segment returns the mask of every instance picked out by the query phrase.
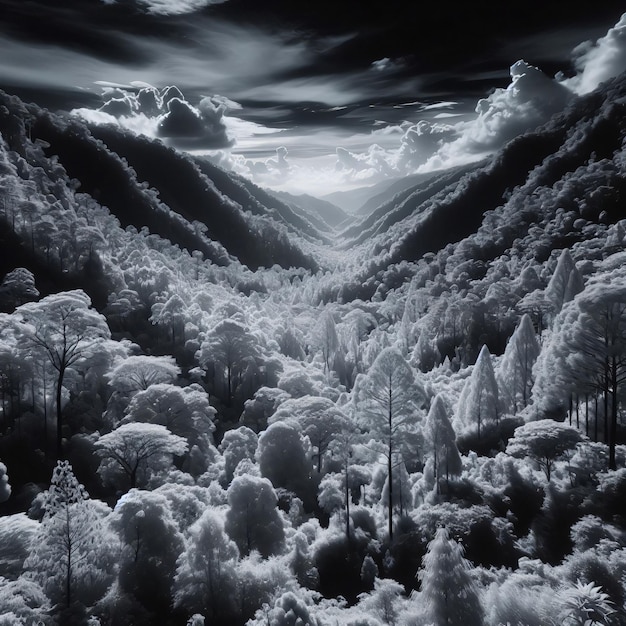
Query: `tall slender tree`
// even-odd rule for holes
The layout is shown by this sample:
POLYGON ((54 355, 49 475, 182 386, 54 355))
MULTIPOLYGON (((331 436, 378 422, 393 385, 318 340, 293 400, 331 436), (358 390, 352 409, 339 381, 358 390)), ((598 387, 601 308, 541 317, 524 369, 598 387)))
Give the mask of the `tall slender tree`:
POLYGON ((52 294, 37 302, 27 303, 16 309, 23 323, 22 328, 33 349, 50 362, 56 373, 56 379, 57 457, 62 459, 63 423, 62 417, 63 389, 65 377, 69 370, 79 364, 87 355, 98 339, 110 339, 110 333, 105 318, 92 308, 90 298, 81 290, 52 294))
POLYGON ((469 563, 463 558, 463 547, 450 537, 446 528, 439 528, 434 539, 429 543, 427 552, 423 559, 423 567, 418 575, 421 585, 421 594, 426 603, 429 622, 441 626, 483 626, 483 613, 476 585, 469 571, 469 563))
POLYGON ((388 529, 390 540, 393 539, 393 475, 395 454, 400 451, 400 442, 410 430, 418 428, 421 412, 427 400, 424 388, 417 382, 414 372, 397 348, 389 347, 380 352, 367 375, 359 375, 355 385, 355 403, 358 419, 363 430, 370 433, 375 440, 381 444, 381 451, 386 459, 389 483, 388 496, 388 529))

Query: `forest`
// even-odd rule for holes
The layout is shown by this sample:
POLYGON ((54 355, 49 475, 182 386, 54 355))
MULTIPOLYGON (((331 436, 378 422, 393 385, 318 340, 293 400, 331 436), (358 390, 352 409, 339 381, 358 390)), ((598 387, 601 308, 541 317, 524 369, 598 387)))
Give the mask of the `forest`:
POLYGON ((112 126, 99 126, 56 114, 0 91, 0 625, 173 626, 521 626, 626 625, 626 75, 576 99, 543 126, 519 136, 487 160, 397 184, 352 215, 308 199, 270 192, 204 159, 112 126))

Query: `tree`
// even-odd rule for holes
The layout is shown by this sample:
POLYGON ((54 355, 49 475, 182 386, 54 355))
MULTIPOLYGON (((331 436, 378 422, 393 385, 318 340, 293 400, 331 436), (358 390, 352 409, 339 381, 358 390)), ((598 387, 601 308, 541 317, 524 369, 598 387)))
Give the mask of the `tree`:
POLYGON ((111 526, 117 533, 122 545, 119 560, 119 585, 122 591, 134 597, 147 609, 153 611, 151 623, 155 623, 165 613, 169 612, 172 599, 172 585, 175 573, 177 559, 183 550, 183 538, 172 515, 167 498, 161 493, 132 489, 120 498, 112 515, 111 526))
POLYGON ((201 366, 206 368, 211 363, 220 365, 225 369, 226 383, 226 402, 228 406, 232 405, 234 394, 239 383, 239 379, 245 368, 245 362, 248 357, 255 359, 260 357, 260 350, 256 339, 243 324, 231 319, 224 319, 208 332, 205 340, 198 351, 196 356, 201 366))
POLYGON ((307 395, 302 397, 288 400, 283 403, 272 417, 268 420, 270 424, 279 421, 287 421, 297 426, 302 434, 307 435, 314 449, 318 473, 322 472, 322 460, 336 436, 340 433, 346 424, 347 418, 343 412, 328 398, 307 395))
POLYGON ((8 312, 12 311, 14 308, 39 297, 39 292, 36 287, 34 275, 29 270, 20 267, 8 272, 5 276, 0 285, 0 299, 2 309, 8 312))
POLYGON ((490 353, 486 345, 483 345, 471 374, 462 391, 458 404, 456 419, 460 427, 472 429, 476 427, 479 440, 485 423, 498 423, 500 414, 500 403, 497 385, 490 353))
POLYGON ((542 359, 541 380, 538 373, 538 386, 551 388, 555 395, 565 397, 575 389, 585 392, 593 390, 604 399, 604 439, 609 445, 609 468, 616 469, 615 448, 617 441, 617 427, 621 390, 626 378, 626 271, 622 268, 598 273, 572 301, 566 304, 557 318, 549 348, 542 359), (550 383, 550 368, 556 376, 570 384, 562 385, 561 390, 550 383))
POLYGON ((76 599, 76 594, 87 606, 103 596, 109 585, 115 561, 112 551, 114 544, 111 540, 102 521, 102 515, 89 497, 84 488, 75 478, 71 465, 66 461, 59 461, 54 469, 50 487, 46 494, 44 504, 44 514, 39 531, 33 541, 31 553, 24 563, 24 567, 30 577, 41 585, 53 603, 62 602, 68 609, 76 599))
POLYGON ((527 406, 529 402, 534 381, 533 376, 533 367, 540 352, 540 348, 530 317, 524 314, 508 343, 497 371, 497 379, 499 383, 500 397, 506 400, 507 410, 513 414, 527 406))
POLYGON ((570 252, 568 249, 564 249, 561 253, 558 260, 557 265, 545 291, 545 298, 550 308, 550 312, 554 318, 561 310, 564 304, 572 300, 576 294, 582 291, 583 285, 582 277, 576 267, 570 252))
POLYGON ((103 459, 98 470, 102 477, 107 477, 120 471, 128 477, 130 489, 136 487, 139 476, 151 467, 162 469, 167 467, 171 464, 173 456, 179 456, 185 453, 188 448, 187 441, 183 438, 173 434, 164 426, 158 424, 136 423, 123 425, 111 432, 99 438, 96 442, 97 452, 103 459))
POLYGON ((186 608, 191 611, 200 611, 209 618, 217 620, 224 619, 233 608, 236 587, 235 566, 239 555, 235 543, 226 535, 221 517, 215 510, 208 508, 198 520, 190 527, 184 550, 179 556, 174 583, 174 605, 186 608))
POLYGON ((328 309, 324 309, 313 329, 312 345, 321 352, 324 364, 324 374, 330 370, 333 359, 339 348, 339 341, 334 320, 331 313, 328 309))
POLYGON ((437 493, 440 493, 440 482, 444 476, 447 485, 451 476, 460 476, 462 469, 462 463, 455 440, 455 433, 448 416, 448 412, 442 396, 438 394, 432 403, 424 424, 425 437, 428 451, 432 454, 433 469, 437 493))
POLYGON ((129 396, 139 391, 147 389, 151 385, 159 383, 173 383, 180 374, 180 369, 172 356, 158 356, 138 355, 128 357, 117 364, 107 376, 110 385, 114 391, 129 396))
POLYGON ((152 314, 150 320, 152 323, 170 330, 172 345, 176 344, 177 330, 179 337, 179 343, 184 343, 184 327, 186 319, 186 311, 187 307, 181 297, 175 293, 163 304, 158 302, 152 306, 152 314))
POLYGON ((233 478, 235 470, 241 461, 245 459, 254 460, 258 442, 258 437, 255 432, 245 426, 238 427, 240 428, 230 430, 225 433, 219 446, 219 449, 224 459, 225 484, 230 484, 233 478))
POLYGON ((394 455, 399 449, 401 441, 411 429, 417 427, 420 408, 426 403, 426 395, 424 389, 416 382, 414 372, 397 349, 389 347, 382 350, 375 360, 368 374, 358 376, 355 386, 355 405, 362 430, 371 433, 372 437, 383 445, 383 453, 386 458, 389 481, 388 500, 388 524, 389 538, 393 540, 393 477, 394 455))
POLYGON ((478 590, 469 571, 470 565, 463 557, 463 547, 450 537, 446 528, 439 528, 433 540, 429 543, 427 552, 423 559, 423 566, 418 575, 421 585, 421 594, 427 606, 428 620, 438 626, 483 626, 483 613, 478 594, 478 590))
POLYGON ((212 420, 216 413, 215 409, 211 407, 206 392, 196 384, 185 387, 180 387, 167 383, 155 383, 134 395, 126 411, 126 421, 160 424, 164 426, 173 433, 188 440, 191 445, 202 436, 208 436, 212 442, 212 433, 215 428, 212 420))
POLYGON ((294 492, 306 503, 310 504, 314 502, 311 490, 311 480, 312 466, 305 447, 305 442, 296 428, 286 422, 274 422, 260 435, 256 454, 262 476, 269 478, 275 488, 282 488, 294 492))
POLYGON ((228 498, 229 508, 226 514, 225 523, 225 529, 228 534, 236 543, 242 555, 249 555, 252 550, 256 550, 265 558, 280 551, 284 542, 284 534, 283 523, 276 507, 278 501, 272 484, 268 479, 250 475, 236 476, 228 490, 228 498))
POLYGON ((110 339, 110 333, 104 317, 91 308, 91 300, 81 289, 50 295, 37 302, 24 304, 16 310, 23 323, 23 330, 34 350, 41 352, 42 356, 50 362, 56 373, 57 458, 62 458, 63 425, 62 416, 62 405, 63 385, 67 372, 86 356, 89 350, 98 339, 110 339))
POLYGON ((8 500, 11 494, 11 488, 8 477, 6 465, 0 462, 0 504, 8 500))
POLYGON ((584 439, 583 435, 577 430, 565 424, 549 419, 545 419, 525 424, 515 429, 514 436, 508 443, 506 453, 518 458, 533 458, 546 475, 546 479, 550 481, 552 468, 555 461, 575 449, 576 445, 584 439))

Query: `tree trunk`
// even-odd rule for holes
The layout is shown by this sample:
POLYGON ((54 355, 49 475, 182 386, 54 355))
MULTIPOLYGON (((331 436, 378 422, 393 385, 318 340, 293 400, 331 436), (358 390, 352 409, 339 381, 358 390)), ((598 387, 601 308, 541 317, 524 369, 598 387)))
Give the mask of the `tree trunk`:
POLYGON ((345 528, 347 543, 348 552, 352 551, 351 550, 350 525, 350 494, 349 483, 348 468, 348 464, 346 461, 345 472, 345 496, 346 518, 346 523, 345 528))
POLYGON ((62 420, 62 388, 65 370, 64 366, 59 367, 59 374, 57 379, 56 398, 56 406, 57 428, 56 433, 57 455, 57 460, 61 460, 63 458, 62 443, 62 429, 63 425, 62 420))
POLYGON ((392 541, 393 537, 393 491, 392 460, 393 444, 392 440, 393 432, 393 409, 391 376, 390 374, 389 386, 388 421, 389 434, 388 449, 388 483, 389 487, 388 492, 388 522, 389 540, 392 541))
POLYGON ((609 469, 614 470, 616 469, 616 440, 618 404, 617 389, 617 357, 613 354, 611 361, 611 386, 612 392, 611 415, 609 445, 609 469))

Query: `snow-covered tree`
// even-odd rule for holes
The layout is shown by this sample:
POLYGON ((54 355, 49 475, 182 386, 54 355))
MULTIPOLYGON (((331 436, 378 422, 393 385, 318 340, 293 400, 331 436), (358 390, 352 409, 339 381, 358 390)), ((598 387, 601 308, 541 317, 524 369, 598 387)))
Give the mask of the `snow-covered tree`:
POLYGON ((174 583, 174 604, 192 611, 198 611, 212 620, 225 620, 234 607, 237 584, 235 570, 236 561, 239 555, 235 543, 226 535, 221 517, 217 512, 209 508, 203 514, 190 528, 184 549, 179 556, 174 583))
POLYGON ((91 300, 81 289, 50 295, 37 302, 31 302, 18 307, 17 312, 23 323, 22 329, 34 350, 41 354, 42 358, 48 360, 56 372, 56 409, 57 427, 56 438, 58 459, 62 457, 63 426, 62 413, 63 386, 67 372, 86 357, 90 349, 98 339, 111 337, 105 318, 91 307, 91 300))
POLYGON ((83 486, 77 480, 68 461, 59 461, 54 469, 50 487, 46 494, 44 502, 44 514, 38 533, 34 536, 30 554, 23 565, 28 577, 40 584, 52 602, 69 607, 77 600, 87 606, 98 600, 106 591, 111 582, 115 561, 115 543, 106 529, 102 512, 90 499, 83 486))
POLYGON ((386 456, 388 476, 393 478, 389 481, 388 498, 388 530, 390 539, 393 539, 393 505, 394 501, 393 484, 394 455, 400 451, 400 444, 410 430, 417 430, 421 414, 421 408, 426 404, 426 392, 416 380, 414 372, 397 349, 389 347, 382 350, 374 362, 368 374, 359 376, 355 384, 355 405, 361 428, 381 444, 381 452, 386 456))
POLYGON ((282 519, 278 512, 277 505, 278 500, 271 482, 266 478, 249 475, 236 476, 227 491, 229 508, 226 513, 225 524, 225 529, 231 539, 235 541, 242 555, 248 555, 252 550, 256 550, 264 557, 278 553, 282 548, 284 541, 284 531, 282 519))
POLYGON ((530 318, 526 313, 521 319, 516 329, 508 342, 503 356, 497 369, 497 378, 499 385, 499 392, 507 411, 514 415, 518 410, 525 408, 529 403, 534 382, 533 373, 533 367, 540 352, 540 347, 530 318))
POLYGON ((121 542, 121 552, 119 556, 119 586, 121 591, 140 602, 146 609, 153 612, 153 621, 162 613, 168 611, 172 602, 172 586, 176 569, 176 562, 183 549, 183 538, 172 515, 167 498, 161 493, 132 489, 121 497, 114 510, 111 520, 111 526, 116 532, 121 542))
POLYGON ((574 450, 577 444, 583 440, 583 435, 577 430, 565 424, 549 419, 545 419, 525 424, 515 429, 514 436, 508 443, 506 453, 519 458, 532 458, 544 472, 548 481, 550 481, 552 468, 555 461, 574 450))
POLYGON ((427 552, 423 559, 423 566, 418 575, 421 585, 421 597, 426 605, 429 623, 448 626, 483 626, 483 613, 477 587, 469 571, 469 563, 464 559, 462 546, 449 536, 446 528, 439 528, 433 540, 429 543, 427 552))
POLYGON ((499 395, 490 352, 485 344, 481 350, 472 371, 471 375, 466 381, 459 399, 455 419, 455 429, 475 431, 479 439, 486 424, 498 423, 501 414, 499 395))
POLYGON ((451 477, 460 476, 462 469, 462 463, 455 439, 455 433, 448 416, 448 411, 442 395, 437 395, 432 403, 424 424, 424 430, 426 445, 426 453, 431 455, 433 464, 433 470, 437 493, 440 492, 441 481, 445 479, 446 485, 451 477))
POLYGON ((10 498, 11 492, 11 487, 9 481, 6 465, 0 462, 0 503, 4 502, 10 498))
POLYGON ((96 442, 97 452, 103 459, 98 470, 103 479, 114 478, 116 473, 121 473, 127 477, 131 489, 136 487, 138 481, 149 468, 165 469, 170 465, 174 456, 179 456, 185 453, 189 446, 185 439, 171 433, 165 426, 158 424, 136 423, 129 423, 121 426, 115 430, 99 438, 96 442))

